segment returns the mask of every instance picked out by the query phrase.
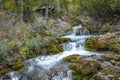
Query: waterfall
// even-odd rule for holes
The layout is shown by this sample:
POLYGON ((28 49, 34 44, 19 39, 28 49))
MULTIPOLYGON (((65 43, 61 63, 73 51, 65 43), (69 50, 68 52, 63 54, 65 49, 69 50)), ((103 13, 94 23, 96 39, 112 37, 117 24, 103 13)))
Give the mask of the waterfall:
POLYGON ((69 70, 68 64, 63 62, 62 60, 63 58, 68 56, 71 55, 76 54, 83 55, 87 56, 95 54, 87 51, 85 51, 84 47, 85 43, 85 39, 91 36, 90 34, 89 36, 89 31, 85 28, 80 25, 78 26, 73 27, 73 33, 71 35, 63 36, 61 37, 64 38, 71 38, 72 40, 72 42, 69 42, 62 44, 64 49, 64 52, 60 53, 60 54, 44 56, 40 56, 32 59, 27 60, 24 62, 25 66, 24 68, 19 71, 20 73, 11 72, 8 74, 7 74, 4 76, 0 77, 0 80, 72 80, 72 72, 73 71, 69 70), (6 75, 10 75, 9 76, 10 79, 6 79, 5 77, 6 75))
POLYGON ((77 36, 84 35, 89 35, 90 34, 88 30, 85 28, 81 26, 83 25, 81 25, 73 27, 73 31, 72 35, 76 36, 79 35, 77 36))
POLYGON ((64 44, 63 46, 64 50, 68 51, 79 50, 85 50, 85 39, 91 36, 90 35, 90 34, 88 30, 80 25, 78 26, 73 27, 73 33, 71 35, 63 36, 66 38, 70 38, 75 42, 69 42, 64 44))

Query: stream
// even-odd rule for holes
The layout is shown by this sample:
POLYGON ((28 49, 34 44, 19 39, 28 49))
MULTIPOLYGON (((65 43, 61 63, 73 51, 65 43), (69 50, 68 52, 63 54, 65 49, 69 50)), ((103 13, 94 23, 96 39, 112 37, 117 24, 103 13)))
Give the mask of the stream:
POLYGON ((72 71, 70 70, 68 64, 70 64, 63 61, 61 60, 65 57, 70 56, 68 55, 78 54, 82 56, 90 56, 96 54, 97 54, 97 53, 86 51, 84 45, 85 47, 85 39, 92 36, 93 35, 90 35, 89 31, 85 28, 80 25, 73 27, 73 29, 72 34, 66 36, 62 36, 62 38, 71 38, 72 42, 69 42, 61 44, 63 46, 64 50, 65 51, 61 53, 56 55, 41 56, 27 60, 24 63, 25 67, 18 71, 16 71, 10 72, 0 78, 0 80, 72 80, 72 71))

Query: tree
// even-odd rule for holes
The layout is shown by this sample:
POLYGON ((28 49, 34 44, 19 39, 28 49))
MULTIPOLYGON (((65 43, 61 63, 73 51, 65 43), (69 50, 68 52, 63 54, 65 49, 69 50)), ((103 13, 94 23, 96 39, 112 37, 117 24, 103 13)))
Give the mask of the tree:
POLYGON ((45 5, 45 10, 46 8, 45 12, 46 22, 46 28, 48 28, 48 17, 49 13, 48 8, 49 8, 49 4, 48 0, 46 0, 45 5))
POLYGON ((18 5, 18 0, 15 0, 16 10, 17 14, 18 12, 18 8, 19 10, 18 5))

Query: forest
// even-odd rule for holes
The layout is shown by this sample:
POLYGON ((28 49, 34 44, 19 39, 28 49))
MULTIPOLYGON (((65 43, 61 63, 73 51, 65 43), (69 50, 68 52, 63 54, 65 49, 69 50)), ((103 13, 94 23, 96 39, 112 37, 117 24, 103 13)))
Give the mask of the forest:
POLYGON ((120 80, 120 0, 0 0, 0 80, 120 80))

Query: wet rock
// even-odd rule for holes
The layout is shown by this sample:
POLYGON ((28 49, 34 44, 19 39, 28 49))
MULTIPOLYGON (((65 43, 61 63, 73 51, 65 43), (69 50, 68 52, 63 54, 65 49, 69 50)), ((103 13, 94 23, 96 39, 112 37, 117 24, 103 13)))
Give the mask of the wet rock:
POLYGON ((10 80, 11 78, 7 75, 5 75, 1 77, 0 80, 10 80))
POLYGON ((111 80, 115 80, 115 76, 111 75, 107 75, 107 77, 111 80))
POLYGON ((116 62, 113 60, 109 61, 113 64, 111 65, 116 65, 116 62))

